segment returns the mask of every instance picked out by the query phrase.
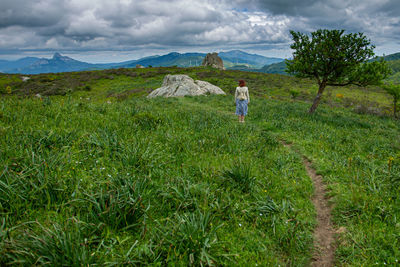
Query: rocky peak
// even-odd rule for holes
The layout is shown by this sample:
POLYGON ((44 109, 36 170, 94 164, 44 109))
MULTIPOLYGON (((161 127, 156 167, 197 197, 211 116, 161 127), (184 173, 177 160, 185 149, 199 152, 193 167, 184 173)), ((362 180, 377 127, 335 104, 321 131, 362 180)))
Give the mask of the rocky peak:
POLYGON ((60 53, 56 52, 55 54, 54 52, 53 59, 59 59, 63 57, 60 53))
POLYGON ((202 66, 211 66, 211 67, 223 70, 225 69, 223 63, 222 59, 218 56, 218 53, 208 53, 204 59, 202 63, 202 66))
POLYGON ((67 62, 70 61, 74 61, 74 60, 66 56, 61 55, 61 54, 57 52, 55 53, 54 54, 52 59, 55 60, 67 62))

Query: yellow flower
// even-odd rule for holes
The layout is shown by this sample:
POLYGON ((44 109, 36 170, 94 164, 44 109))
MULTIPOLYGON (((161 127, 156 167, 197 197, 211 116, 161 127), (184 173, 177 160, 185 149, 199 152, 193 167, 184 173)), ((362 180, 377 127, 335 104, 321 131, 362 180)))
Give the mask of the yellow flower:
POLYGON ((343 98, 344 97, 343 94, 338 93, 337 95, 336 93, 336 97, 339 98, 343 98))
POLYGON ((7 86, 6 89, 7 93, 10 94, 12 93, 12 90, 10 86, 7 86))

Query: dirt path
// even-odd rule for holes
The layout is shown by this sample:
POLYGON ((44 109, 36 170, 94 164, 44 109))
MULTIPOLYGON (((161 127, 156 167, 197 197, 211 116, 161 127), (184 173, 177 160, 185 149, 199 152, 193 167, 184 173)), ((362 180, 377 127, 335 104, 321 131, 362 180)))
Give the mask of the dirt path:
MULTIPOLYGON (((334 234, 335 234, 331 221, 331 209, 328 203, 328 200, 326 196, 326 187, 322 180, 322 177, 316 173, 315 169, 312 168, 311 163, 306 157, 302 155, 303 159, 303 163, 307 172, 307 173, 312 180, 314 188, 314 194, 312 198, 312 201, 315 207, 317 214, 317 226, 314 231, 314 246, 315 250, 312 259, 311 266, 316 267, 329 267, 334 266, 335 242, 334 234)), ((293 145, 281 141, 283 145, 301 155, 302 154, 291 146, 293 145)), ((219 113, 226 115, 232 115, 232 112, 216 110, 219 113)), ((193 103, 194 107, 199 105, 193 103)))
MULTIPOLYGON (((314 194, 312 198, 312 201, 315 207, 317 214, 317 226, 314 231, 314 250, 311 266, 329 267, 334 265, 335 242, 334 235, 335 232, 332 226, 331 219, 331 210, 326 197, 326 187, 322 180, 322 177, 316 173, 315 169, 311 168, 311 162, 307 158, 303 156, 303 163, 309 176, 312 179, 314 187, 314 194)), ((293 150, 292 146, 283 142, 283 145, 293 150)))

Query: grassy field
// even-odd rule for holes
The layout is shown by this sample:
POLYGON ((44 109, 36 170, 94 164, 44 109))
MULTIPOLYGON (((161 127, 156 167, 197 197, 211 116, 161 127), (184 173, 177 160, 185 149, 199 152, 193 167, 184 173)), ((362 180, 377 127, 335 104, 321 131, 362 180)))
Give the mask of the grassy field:
MULTIPOLYGON (((211 265, 308 266, 311 260, 315 212, 311 200, 313 185, 304 168, 301 155, 283 146, 280 141, 291 143, 296 150, 308 157, 328 185, 337 237, 336 264, 348 266, 395 265, 400 259, 400 138, 400 122, 391 118, 357 113, 350 108, 332 107, 328 101, 320 106, 315 115, 307 115, 308 102, 291 100, 289 89, 309 90, 313 84, 304 81, 298 85, 293 77, 285 80, 280 76, 230 71, 213 73, 210 69, 160 69, 91 72, 33 76, 25 85, 12 76, 1 76, 3 84, 12 85, 14 96, 2 95, 0 101, 0 264, 43 265, 171 265, 211 265), (237 76, 247 79, 253 97, 247 122, 243 125, 236 122, 232 95, 149 100, 142 96, 161 85, 162 78, 167 72, 180 73, 188 70, 194 78, 211 81, 228 92, 234 91, 237 76), (26 94, 26 87, 33 93, 43 93, 51 88, 57 89, 65 95, 42 98, 19 97, 26 94)), ((377 88, 362 93, 379 94, 378 105, 385 105, 384 94, 377 88)))
MULTIPOLYGON (((304 101, 312 101, 318 90, 316 82, 310 80, 297 78, 285 75, 236 71, 232 70, 226 71, 216 71, 212 69, 203 67, 183 68, 167 67, 169 68, 125 69, 114 69, 108 70, 50 74, 44 74, 29 76, 30 80, 23 82, 19 75, 12 75, 0 74, 0 92, 6 92, 6 87, 10 86, 15 95, 34 95, 38 93, 42 95, 65 95, 74 92, 81 92, 82 96, 100 98, 111 96, 122 98, 130 96, 141 96, 146 95, 153 89, 160 87, 165 74, 187 74, 194 79, 205 80, 220 87, 226 92, 233 93, 238 79, 245 79, 253 95, 269 98, 278 98, 284 100, 291 100, 294 91, 296 95, 296 99, 304 101)), ((392 113, 392 98, 379 87, 367 87, 348 86, 346 87, 327 87, 322 102, 331 106, 348 107, 360 113, 371 113, 383 115, 388 115, 392 113)))

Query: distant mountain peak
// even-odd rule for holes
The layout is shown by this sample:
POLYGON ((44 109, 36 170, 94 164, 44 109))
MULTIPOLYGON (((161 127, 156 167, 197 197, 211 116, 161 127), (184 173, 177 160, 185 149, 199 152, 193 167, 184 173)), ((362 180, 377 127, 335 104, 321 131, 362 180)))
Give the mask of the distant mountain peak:
POLYGON ((64 57, 58 52, 56 52, 55 54, 54 52, 53 59, 59 59, 64 57))
POLYGON ((54 54, 52 60, 59 61, 68 62, 77 61, 67 56, 64 56, 57 52, 55 53, 54 54))

